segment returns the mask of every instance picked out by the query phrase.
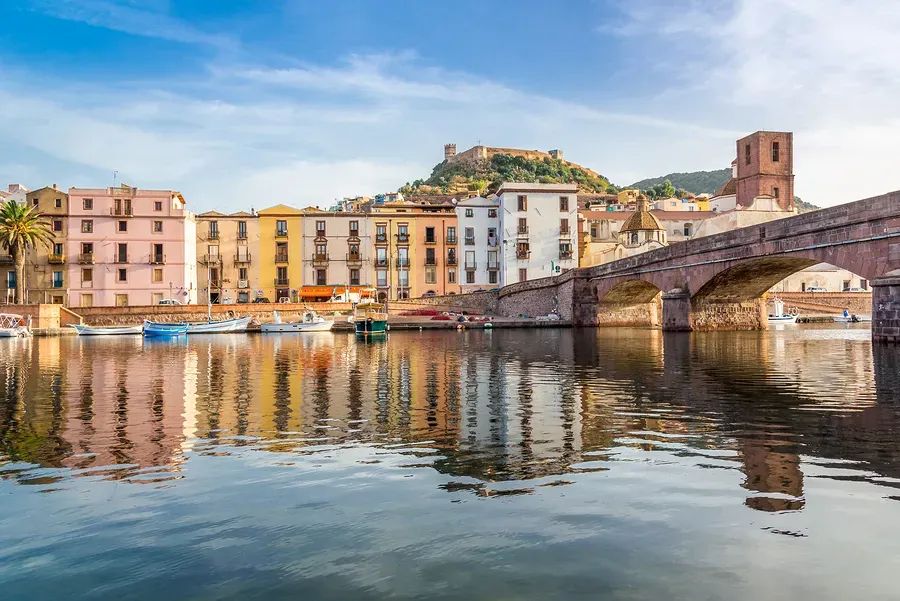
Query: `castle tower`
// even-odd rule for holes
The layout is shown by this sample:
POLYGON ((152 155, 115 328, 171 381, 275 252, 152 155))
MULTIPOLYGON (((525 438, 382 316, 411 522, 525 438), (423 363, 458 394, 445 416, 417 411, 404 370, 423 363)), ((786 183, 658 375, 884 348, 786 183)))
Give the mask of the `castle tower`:
POLYGON ((762 195, 770 195, 776 198, 780 207, 785 210, 793 210, 794 186, 792 132, 779 132, 759 131, 737 141, 736 202, 738 206, 749 207, 755 197, 762 195))
POLYGON ((457 154, 457 148, 455 142, 450 144, 444 144, 444 159, 445 161, 453 157, 457 154))

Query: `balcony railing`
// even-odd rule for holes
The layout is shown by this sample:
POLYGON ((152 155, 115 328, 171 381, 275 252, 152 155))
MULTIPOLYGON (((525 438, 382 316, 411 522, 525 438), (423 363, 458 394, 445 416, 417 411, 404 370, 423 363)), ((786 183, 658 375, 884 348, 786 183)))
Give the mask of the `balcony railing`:
POLYGON ((490 261, 487 264, 487 269, 490 270, 498 270, 499 268, 499 262, 495 261, 494 262, 490 261))
POLYGON ((358 229, 356 230, 351 230, 350 229, 348 238, 356 240, 360 239, 359 238, 359 231, 358 229))
POLYGON ((219 238, 219 232, 217 231, 210 231, 208 234, 208 239, 211 240, 218 240, 219 238))
POLYGON ((94 264, 94 255, 91 251, 91 253, 79 253, 77 259, 80 264, 94 264))
POLYGON ((209 281, 209 288, 221 288, 221 284, 220 280, 215 280, 215 279, 209 281))
POLYGON ((405 243, 409 242, 409 234, 407 233, 399 233, 397 234, 396 235, 398 244, 399 243, 405 243))
POLYGON ((488 237, 488 246, 491 247, 496 247, 498 244, 498 239, 495 237, 488 237))
POLYGON ((289 285, 289 279, 287 278, 275 278, 274 281, 274 286, 277 287, 288 287, 289 285))
POLYGON ((573 255, 573 251, 562 251, 562 249, 559 253, 559 258, 562 260, 568 260, 572 259, 573 255))
POLYGON ((350 265, 361 265, 363 261, 362 257, 359 253, 354 254, 350 253, 346 255, 346 262, 350 265))
POLYGON ((275 258, 275 262, 278 263, 287 263, 288 261, 288 256, 286 253, 282 254, 280 253, 276 253, 275 258))
POLYGON ((110 209, 110 215, 115 216, 133 216, 133 212, 131 207, 114 207, 110 209))
POLYGON ((447 265, 452 266, 458 265, 457 264, 457 257, 455 256, 448 256, 446 261, 447 265))
POLYGON ((437 243, 436 238, 434 237, 426 237, 424 241, 425 244, 429 245, 433 245, 437 243))
POLYGON ((473 270, 477 269, 477 262, 466 262, 465 265, 465 269, 468 270, 473 270))
POLYGON ((568 238, 571 234, 571 230, 567 228, 563 230, 561 227, 559 234, 560 237, 568 238))
POLYGON ((114 263, 119 264, 125 264, 129 263, 129 257, 127 254, 121 255, 117 254, 114 259, 114 263))
POLYGON ((327 252, 323 254, 312 254, 312 262, 314 266, 326 266, 329 262, 329 256, 327 252))
POLYGON ((396 259, 396 267, 399 268, 408 268, 410 264, 409 259, 407 258, 400 258, 396 259))
POLYGON ((283 238, 288 236, 288 233, 286 229, 282 230, 280 229, 276 229, 275 236, 277 238, 283 238))
POLYGON ((326 230, 322 229, 323 230, 316 230, 316 234, 315 238, 323 239, 327 237, 326 230))
POLYGON ((52 253, 48 255, 48 263, 53 264, 61 264, 65 263, 65 254, 60 254, 52 253))
POLYGON ((457 244, 457 237, 455 236, 447 236, 446 239, 446 244, 450 245, 454 245, 457 244))
POLYGON ((518 226, 517 229, 517 236, 527 236, 529 232, 529 230, 528 226, 518 226))
POLYGON ((437 265, 437 262, 436 257, 426 257, 425 260, 424 264, 427 266, 433 266, 437 265))
POLYGON ((151 264, 166 264, 166 258, 165 254, 151 254, 149 262, 151 264))
POLYGON ((205 264, 214 264, 221 263, 221 255, 215 254, 206 254, 201 257, 201 262, 205 264))
POLYGON ((378 267, 387 267, 389 262, 387 258, 376 258, 374 261, 375 266, 378 267))
POLYGON ((235 265, 242 264, 249 264, 251 261, 251 256, 249 253, 243 254, 235 254, 234 261, 235 265))
POLYGON ((516 253, 516 258, 521 260, 524 259, 529 259, 530 257, 530 250, 517 250, 516 253))
POLYGON ((375 242, 378 243, 387 243, 387 234, 376 234, 375 238, 375 242))
POLYGON ((246 240, 248 236, 246 231, 242 232, 240 230, 237 234, 237 239, 240 240, 246 240))

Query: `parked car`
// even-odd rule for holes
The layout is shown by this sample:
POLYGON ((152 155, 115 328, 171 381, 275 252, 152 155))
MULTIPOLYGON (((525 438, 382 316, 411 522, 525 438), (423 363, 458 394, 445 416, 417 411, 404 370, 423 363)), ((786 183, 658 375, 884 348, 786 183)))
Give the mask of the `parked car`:
POLYGON ((268 298, 264 297, 258 297, 253 300, 253 303, 267 303, 267 304, 271 302, 268 298))
POLYGON ((864 288, 858 287, 852 287, 848 289, 847 288, 846 292, 868 292, 868 290, 864 288))
POLYGON ((182 305, 182 303, 176 299, 175 299, 169 298, 171 299, 161 299, 158 304, 161 305, 182 305))
POLYGON ((435 292, 433 291, 428 291, 422 295, 423 298, 428 297, 432 297, 436 296, 435 292))
POLYGON ((219 304, 234 304, 234 300, 233 297, 223 297, 219 299, 219 304))
POLYGON ((807 287, 805 292, 828 292, 827 288, 821 287, 807 287))

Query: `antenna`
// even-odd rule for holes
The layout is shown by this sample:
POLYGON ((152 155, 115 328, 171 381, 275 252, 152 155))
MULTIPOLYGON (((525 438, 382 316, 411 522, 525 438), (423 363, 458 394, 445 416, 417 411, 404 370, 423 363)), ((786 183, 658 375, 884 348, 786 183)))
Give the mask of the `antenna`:
POLYGON ((116 182, 118 171, 116 170, 115 172, 114 170, 113 187, 116 187, 116 182))

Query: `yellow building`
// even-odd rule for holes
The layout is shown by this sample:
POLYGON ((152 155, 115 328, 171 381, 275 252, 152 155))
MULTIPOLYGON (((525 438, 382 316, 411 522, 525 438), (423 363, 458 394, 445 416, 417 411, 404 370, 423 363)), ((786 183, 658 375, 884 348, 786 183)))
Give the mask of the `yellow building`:
POLYGON ((234 302, 251 303, 260 287, 258 266, 261 258, 259 250, 259 219, 256 215, 242 211, 230 214, 209 211, 198 215, 196 232, 197 242, 198 284, 199 289, 198 302, 204 304, 209 300, 212 304, 234 302))
POLYGON ((619 204, 627 204, 631 202, 636 202, 640 194, 640 190, 634 189, 626 189, 618 192, 617 198, 619 204))
POLYGON ((275 302, 282 298, 298 299, 297 290, 302 287, 303 275, 303 244, 302 211, 279 203, 279 205, 258 211, 259 235, 259 286, 258 291, 262 292, 261 296, 275 302))

